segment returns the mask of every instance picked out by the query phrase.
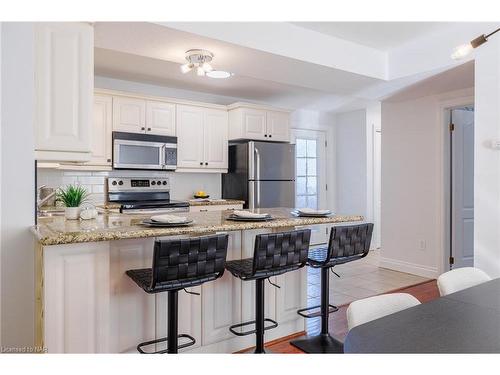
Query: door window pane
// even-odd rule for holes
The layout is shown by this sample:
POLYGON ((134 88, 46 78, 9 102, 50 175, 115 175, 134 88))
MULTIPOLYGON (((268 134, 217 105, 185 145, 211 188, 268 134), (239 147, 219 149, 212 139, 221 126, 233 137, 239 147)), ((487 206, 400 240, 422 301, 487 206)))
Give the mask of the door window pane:
POLYGON ((308 179, 305 177, 297 177, 297 187, 296 192, 297 190, 297 195, 307 195, 306 180, 308 179))
POLYGON ((297 176, 306 176, 307 174, 306 165, 307 167, 307 159, 305 158, 297 158, 297 176))
POLYGON ((296 139, 296 206, 299 208, 306 208, 318 209, 318 189, 317 166, 317 140, 313 139, 296 139))
POLYGON ((307 141, 302 139, 297 139, 296 142, 296 156, 299 157, 305 157, 306 155, 306 147, 307 141))

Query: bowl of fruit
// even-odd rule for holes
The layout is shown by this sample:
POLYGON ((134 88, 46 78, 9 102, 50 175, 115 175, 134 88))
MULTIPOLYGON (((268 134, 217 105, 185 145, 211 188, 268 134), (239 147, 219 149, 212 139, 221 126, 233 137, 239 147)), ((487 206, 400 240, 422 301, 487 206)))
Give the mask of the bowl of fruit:
POLYGON ((205 191, 201 190, 194 193, 194 198, 197 199, 205 199, 209 198, 209 196, 205 191))

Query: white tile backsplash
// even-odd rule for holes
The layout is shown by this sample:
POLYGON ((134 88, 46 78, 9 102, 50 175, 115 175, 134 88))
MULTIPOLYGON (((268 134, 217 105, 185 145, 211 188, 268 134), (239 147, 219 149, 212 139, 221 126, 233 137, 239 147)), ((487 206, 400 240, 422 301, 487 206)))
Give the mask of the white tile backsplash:
POLYGON ((213 198, 221 198, 221 174, 215 173, 179 173, 155 171, 112 171, 108 172, 98 171, 65 171, 46 169, 38 169, 38 186, 45 185, 56 188, 70 184, 79 184, 86 188, 90 194, 89 201, 95 204, 101 204, 105 201, 104 188, 105 178, 109 176, 114 177, 168 177, 170 180, 171 198, 177 200, 184 200, 192 198, 194 192, 201 190, 205 191, 213 198))

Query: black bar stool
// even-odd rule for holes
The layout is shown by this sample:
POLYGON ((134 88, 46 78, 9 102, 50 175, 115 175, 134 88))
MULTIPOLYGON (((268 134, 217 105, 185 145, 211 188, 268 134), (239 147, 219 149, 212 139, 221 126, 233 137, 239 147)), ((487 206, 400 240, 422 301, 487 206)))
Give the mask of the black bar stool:
MULTIPOLYGON (((178 291, 190 287, 194 287, 221 277, 224 273, 227 253, 228 239, 228 234, 206 236, 182 239, 162 240, 155 241, 152 268, 128 270, 126 274, 147 293, 153 293, 168 292, 168 320, 167 337, 140 343, 137 347, 138 351, 143 354, 178 353, 178 350, 195 344, 195 340, 192 336, 185 334, 178 334, 178 291), (143 350, 144 346, 160 343, 167 341, 167 349, 148 353, 143 350), (186 338, 190 340, 186 343, 179 345, 178 338, 186 338)), ((200 294, 185 291, 192 294, 200 294)))
POLYGON ((312 336, 294 340, 289 343, 307 353, 343 353, 343 344, 329 335, 328 320, 329 314, 338 310, 337 307, 329 304, 329 270, 336 265, 347 263, 360 259, 368 255, 373 228, 373 223, 366 223, 364 224, 332 227, 330 234, 329 243, 327 248, 317 248, 310 251, 308 258, 308 266, 315 268, 321 268, 321 305, 306 308, 298 310, 297 313, 306 318, 312 318, 321 316, 321 333, 317 336, 312 336), (320 307, 320 313, 306 313, 309 311, 320 307))
POLYGON ((264 284, 265 280, 272 276, 276 276, 299 269, 306 265, 311 233, 309 229, 304 229, 286 232, 265 234, 257 235, 255 241, 254 254, 253 258, 230 261, 226 263, 226 269, 230 271, 234 276, 246 281, 251 280, 255 280, 256 284, 255 301, 255 320, 231 326, 229 331, 238 336, 244 336, 256 333, 256 346, 255 353, 265 353, 264 346, 264 331, 278 327, 277 322, 264 316, 264 284), (256 329, 243 332, 239 332, 235 329, 254 324, 256 329), (271 323, 266 328, 265 324, 266 322, 271 323))

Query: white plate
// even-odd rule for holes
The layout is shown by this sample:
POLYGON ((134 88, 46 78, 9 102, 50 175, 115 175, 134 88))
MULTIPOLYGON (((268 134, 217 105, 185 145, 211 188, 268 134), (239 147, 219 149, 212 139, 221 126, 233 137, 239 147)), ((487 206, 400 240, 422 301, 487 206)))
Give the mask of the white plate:
POLYGON ((162 214, 164 215, 159 215, 151 216, 150 220, 152 221, 150 222, 163 223, 169 224, 180 223, 185 223, 189 221, 186 217, 177 216, 169 214, 162 214))
POLYGON ((188 220, 184 222, 170 223, 164 223, 152 221, 150 219, 146 219, 141 223, 147 226, 154 227, 168 227, 187 226, 192 224, 195 222, 192 220, 188 220))
POLYGON ((271 216, 267 213, 255 213, 247 211, 235 210, 232 213, 232 215, 239 218, 254 219, 263 219, 268 218, 271 216))

